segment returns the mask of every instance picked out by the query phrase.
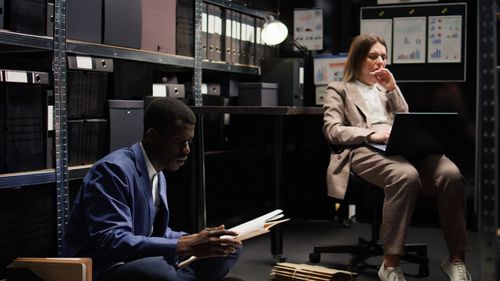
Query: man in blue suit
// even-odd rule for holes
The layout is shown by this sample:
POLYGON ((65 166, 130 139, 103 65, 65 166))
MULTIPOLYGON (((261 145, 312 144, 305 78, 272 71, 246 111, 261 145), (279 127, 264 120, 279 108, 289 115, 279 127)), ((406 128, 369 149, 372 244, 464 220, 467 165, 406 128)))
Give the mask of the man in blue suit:
POLYGON ((63 255, 70 257, 91 257, 93 261, 94 280, 100 281, 123 280, 153 280, 157 281, 198 280, 221 280, 238 258, 242 243, 224 235, 236 236, 237 234, 221 227, 207 228, 196 234, 175 231, 168 227, 169 213, 166 195, 167 187, 163 170, 172 171, 178 170, 185 162, 190 151, 190 143, 193 138, 196 119, 192 111, 179 100, 172 98, 160 98, 151 102, 145 111, 143 140, 130 147, 117 150, 95 163, 85 177, 79 193, 76 198, 63 241, 63 255), (178 269, 176 264, 190 256, 207 257, 211 258, 198 260, 185 267, 178 269))

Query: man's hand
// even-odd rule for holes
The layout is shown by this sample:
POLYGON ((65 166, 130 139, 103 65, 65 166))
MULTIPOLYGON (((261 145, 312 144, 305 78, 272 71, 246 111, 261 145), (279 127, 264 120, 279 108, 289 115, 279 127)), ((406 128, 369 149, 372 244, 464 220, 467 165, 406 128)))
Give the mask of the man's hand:
POLYGON ((387 143, 390 133, 390 131, 385 131, 383 132, 377 133, 373 133, 369 135, 368 134, 367 140, 368 142, 377 143, 387 143))
POLYGON ((237 236, 237 232, 230 231, 225 229, 223 224, 219 226, 211 228, 206 228, 200 232, 195 234, 183 236, 179 239, 177 246, 177 256, 188 256, 207 257, 226 256, 236 252, 236 247, 240 246, 241 242, 235 239, 229 237, 227 238, 221 238, 221 236, 237 236))

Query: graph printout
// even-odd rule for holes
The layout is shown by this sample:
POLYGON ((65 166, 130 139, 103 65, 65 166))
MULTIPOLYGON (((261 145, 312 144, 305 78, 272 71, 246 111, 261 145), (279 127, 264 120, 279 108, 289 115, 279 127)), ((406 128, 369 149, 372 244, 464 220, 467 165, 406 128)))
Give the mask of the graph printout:
POLYGON ((394 18, 393 61, 394 64, 414 63, 425 63, 426 39, 426 17, 400 17, 398 18, 394 18))
POLYGON ((461 62, 461 56, 462 48, 461 50, 462 16, 458 15, 456 16, 432 16, 428 18, 428 52, 427 59, 429 63, 444 63, 461 62))
POLYGON ((392 19, 362 19, 360 26, 360 34, 373 34, 381 36, 385 40, 387 47, 387 64, 390 64, 392 60, 392 55, 391 57, 392 51, 392 19))

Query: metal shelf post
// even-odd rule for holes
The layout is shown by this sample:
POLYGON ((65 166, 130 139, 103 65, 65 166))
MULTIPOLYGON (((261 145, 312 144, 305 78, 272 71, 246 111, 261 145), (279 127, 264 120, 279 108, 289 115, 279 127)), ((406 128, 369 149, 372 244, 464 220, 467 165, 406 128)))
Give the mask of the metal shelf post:
POLYGON ((68 169, 68 142, 67 121, 66 82, 66 72, 67 68, 66 59, 66 25, 65 21, 66 11, 66 0, 55 0, 54 19, 54 34, 53 45, 54 51, 53 62, 54 84, 54 118, 55 140, 56 162, 56 174, 57 228, 58 250, 59 256, 62 252, 62 239, 64 235, 64 228, 67 222, 69 214, 69 201, 68 180, 69 176, 68 169))

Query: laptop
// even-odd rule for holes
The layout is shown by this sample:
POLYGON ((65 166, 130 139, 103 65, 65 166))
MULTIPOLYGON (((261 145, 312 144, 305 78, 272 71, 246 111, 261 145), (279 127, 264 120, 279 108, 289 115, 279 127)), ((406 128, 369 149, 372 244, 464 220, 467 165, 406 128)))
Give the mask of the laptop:
POLYGON ((415 112, 411 113, 396 113, 395 118, 387 144, 367 143, 367 145, 379 151, 388 156, 393 155, 402 155, 406 157, 415 157, 433 154, 443 154, 445 151, 446 143, 452 140, 450 136, 454 135, 458 129, 458 114, 455 112, 415 112))

